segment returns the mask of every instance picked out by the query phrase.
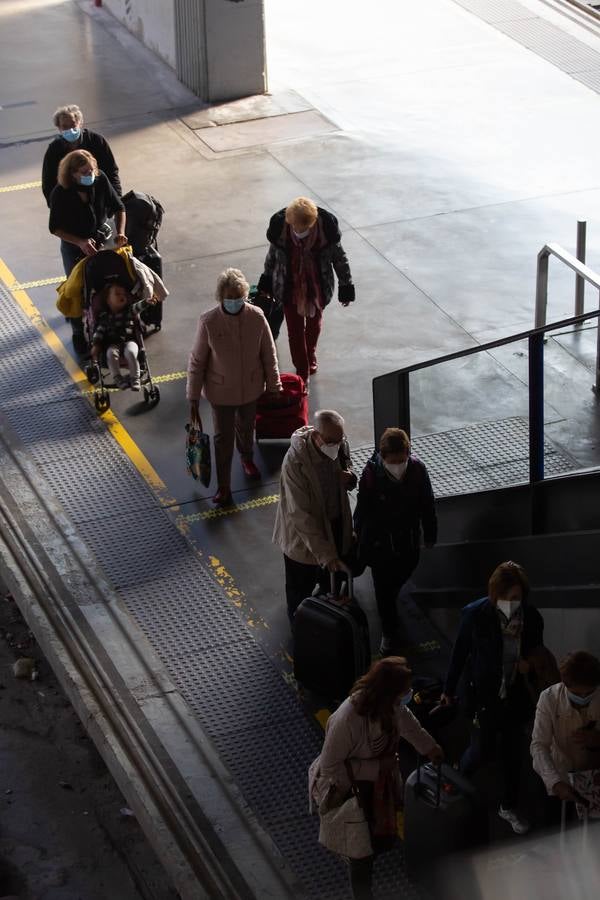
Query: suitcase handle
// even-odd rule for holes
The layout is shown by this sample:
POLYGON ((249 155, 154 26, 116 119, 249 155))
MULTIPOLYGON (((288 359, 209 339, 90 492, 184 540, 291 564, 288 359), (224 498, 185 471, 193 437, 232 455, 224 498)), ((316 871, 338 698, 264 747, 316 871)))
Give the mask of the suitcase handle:
MULTIPOLYGON (((435 803, 435 807, 439 808, 440 804, 441 794, 442 770, 442 765, 440 764, 436 766, 436 780, 435 803)), ((426 791, 430 797, 433 793, 423 785, 421 781, 421 774, 422 758, 419 756, 417 766, 417 791, 423 795, 426 791)))
MULTIPOLYGON (((342 601, 345 602, 350 602, 354 600, 354 588, 353 577, 351 569, 344 564, 343 570, 346 575, 346 581, 341 584, 345 583, 347 587, 347 601, 342 601)), ((332 596, 340 602, 342 602, 337 596, 336 589, 336 572, 330 571, 330 589, 332 596)), ((340 592, 340 598, 344 595, 340 592)))

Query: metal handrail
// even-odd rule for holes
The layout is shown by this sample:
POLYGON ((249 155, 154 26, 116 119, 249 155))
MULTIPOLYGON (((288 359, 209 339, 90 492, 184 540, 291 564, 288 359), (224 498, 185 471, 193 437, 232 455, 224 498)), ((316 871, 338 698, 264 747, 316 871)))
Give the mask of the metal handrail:
MULTIPOLYGON (((372 379, 375 447, 379 445, 379 439, 384 429, 390 426, 401 427, 410 435, 410 376, 413 372, 524 340, 528 340, 529 384, 529 456, 530 482, 534 484, 544 479, 544 337, 547 332, 579 325, 588 320, 599 319, 600 309, 584 314, 567 318, 506 337, 414 364, 372 379)), ((569 259, 566 264, 575 263, 578 270, 587 268, 569 254, 562 251, 569 259)), ((597 279, 600 291, 600 276, 590 273, 597 279)))
POLYGON ((579 315, 571 317, 521 332, 483 344, 479 344, 465 349, 410 365, 374 378, 373 383, 392 376, 402 375, 481 352, 486 351, 515 342, 526 339, 533 335, 542 334, 562 328, 580 324, 589 319, 600 317, 600 309, 579 315))
POLYGON ((591 269, 559 245, 552 243, 546 245, 539 251, 537 259, 535 320, 535 327, 539 328, 546 324, 548 282, 549 256, 553 255, 578 274, 580 278, 594 286, 600 291, 600 275, 591 269))

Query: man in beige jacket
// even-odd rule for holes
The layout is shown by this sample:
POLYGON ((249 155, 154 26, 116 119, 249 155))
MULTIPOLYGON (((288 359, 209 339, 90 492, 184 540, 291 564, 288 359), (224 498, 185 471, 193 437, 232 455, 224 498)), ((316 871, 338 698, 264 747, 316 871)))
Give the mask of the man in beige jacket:
POLYGON ((277 511, 273 539, 284 554, 287 608, 290 623, 303 599, 311 595, 317 585, 326 590, 324 571, 336 572, 344 568, 343 557, 350 552, 353 540, 351 512, 347 492, 355 487, 357 479, 352 470, 349 448, 344 435, 344 418, 333 410, 321 410, 315 414, 313 426, 305 426, 294 433, 282 465, 280 487, 280 500, 277 511))

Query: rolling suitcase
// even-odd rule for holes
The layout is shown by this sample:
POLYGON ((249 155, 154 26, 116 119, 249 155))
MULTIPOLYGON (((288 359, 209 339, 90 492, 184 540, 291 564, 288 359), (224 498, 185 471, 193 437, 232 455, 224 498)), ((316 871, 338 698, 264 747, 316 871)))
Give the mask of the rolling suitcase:
POLYGON ((437 767, 430 763, 420 764, 406 780, 404 802, 404 851, 406 871, 410 875, 421 875, 431 869, 434 862, 447 854, 472 848, 485 842, 488 834, 488 822, 487 811, 470 781, 449 765, 443 764, 437 767))
POLYGON ((352 576, 348 575, 348 595, 337 596, 335 588, 335 575, 331 573, 331 590, 330 594, 308 597, 301 603, 294 617, 294 676, 303 687, 329 700, 338 701, 345 699, 357 678, 366 672, 370 664, 370 643, 368 623, 365 612, 354 602, 352 576))
POLYGON ((289 439, 294 431, 308 423, 308 397, 303 379, 299 375, 282 373, 281 378, 283 390, 280 396, 275 398, 265 393, 258 399, 255 429, 257 440, 264 439, 289 439))

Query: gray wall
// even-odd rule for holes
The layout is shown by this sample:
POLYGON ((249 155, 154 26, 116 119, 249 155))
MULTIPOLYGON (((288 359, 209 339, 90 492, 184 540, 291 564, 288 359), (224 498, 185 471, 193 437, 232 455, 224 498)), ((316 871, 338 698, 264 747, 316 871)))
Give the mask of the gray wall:
POLYGON ((208 102, 220 102, 263 93, 267 90, 263 0, 131 0, 103 0, 103 6, 143 43, 174 69, 179 79, 202 99, 208 102))

